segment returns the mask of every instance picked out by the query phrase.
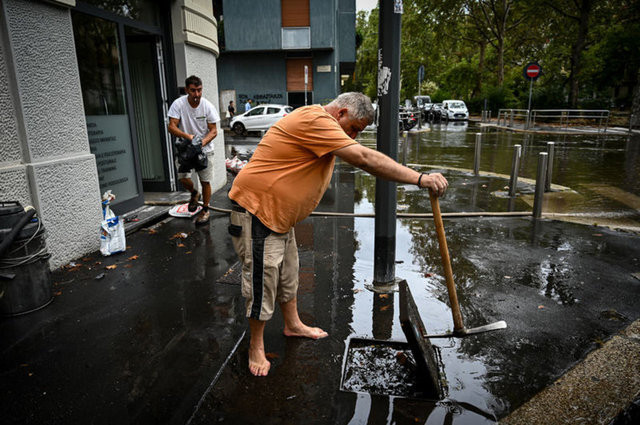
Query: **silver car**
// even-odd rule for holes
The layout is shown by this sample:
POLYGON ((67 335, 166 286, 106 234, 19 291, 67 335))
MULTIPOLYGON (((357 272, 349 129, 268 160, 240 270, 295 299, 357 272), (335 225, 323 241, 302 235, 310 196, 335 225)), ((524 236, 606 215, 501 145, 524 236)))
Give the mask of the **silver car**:
POLYGON ((245 135, 249 131, 254 131, 267 130, 280 119, 293 111, 292 107, 288 105, 272 104, 259 105, 242 114, 234 116, 231 120, 230 127, 237 135, 245 135))

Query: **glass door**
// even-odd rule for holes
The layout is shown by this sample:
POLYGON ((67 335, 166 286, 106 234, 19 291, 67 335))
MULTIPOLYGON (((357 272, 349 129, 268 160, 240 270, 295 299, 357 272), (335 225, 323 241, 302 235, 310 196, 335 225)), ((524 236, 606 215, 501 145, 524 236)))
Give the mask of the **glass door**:
POLYGON ((125 31, 129 71, 133 104, 133 113, 135 124, 143 187, 144 191, 172 191, 170 173, 172 165, 169 160, 171 149, 167 144, 168 136, 164 119, 165 113, 163 107, 164 102, 161 95, 162 77, 161 51, 157 36, 145 34, 142 31, 127 27, 125 31))
POLYGON ((143 204, 140 174, 136 166, 137 158, 137 151, 131 132, 131 118, 128 110, 123 69, 123 52, 121 48, 122 37, 117 24, 100 18, 75 12, 72 16, 76 49, 90 148, 96 159, 101 193, 110 190, 117 196, 113 204, 116 214, 132 209, 143 204))

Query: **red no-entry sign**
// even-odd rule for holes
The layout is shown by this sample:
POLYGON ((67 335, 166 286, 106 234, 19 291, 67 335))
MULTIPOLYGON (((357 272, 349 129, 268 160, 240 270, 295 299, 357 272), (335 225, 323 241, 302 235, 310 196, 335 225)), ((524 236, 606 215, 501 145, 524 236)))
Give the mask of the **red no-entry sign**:
POLYGON ((532 80, 536 80, 540 75, 542 71, 542 70, 541 66, 537 63, 533 62, 528 64, 524 67, 524 75, 525 79, 532 80))

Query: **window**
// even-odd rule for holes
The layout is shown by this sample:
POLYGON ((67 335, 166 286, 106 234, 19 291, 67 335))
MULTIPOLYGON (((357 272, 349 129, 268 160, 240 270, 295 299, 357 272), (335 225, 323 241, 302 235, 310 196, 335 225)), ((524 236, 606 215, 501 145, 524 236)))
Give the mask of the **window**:
POLYGON ((268 107, 267 110, 266 114, 276 114, 280 112, 280 108, 272 107, 268 107))
POLYGON ((253 116, 262 115, 264 110, 264 107, 257 107, 252 109, 245 115, 248 116, 253 116))
POLYGON ((300 27, 298 28, 282 28, 282 49, 310 49, 310 27, 300 27))

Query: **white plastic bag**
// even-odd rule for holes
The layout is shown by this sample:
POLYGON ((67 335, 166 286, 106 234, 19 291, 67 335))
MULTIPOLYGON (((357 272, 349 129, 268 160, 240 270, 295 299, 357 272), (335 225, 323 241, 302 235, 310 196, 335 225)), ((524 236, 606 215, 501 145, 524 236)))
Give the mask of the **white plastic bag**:
POLYGON ((116 199, 110 190, 103 194, 102 206, 103 208, 103 220, 101 224, 100 237, 101 246, 100 251, 105 257, 115 253, 126 251, 126 244, 124 224, 120 216, 116 216, 111 210, 109 206, 111 200, 116 199))

